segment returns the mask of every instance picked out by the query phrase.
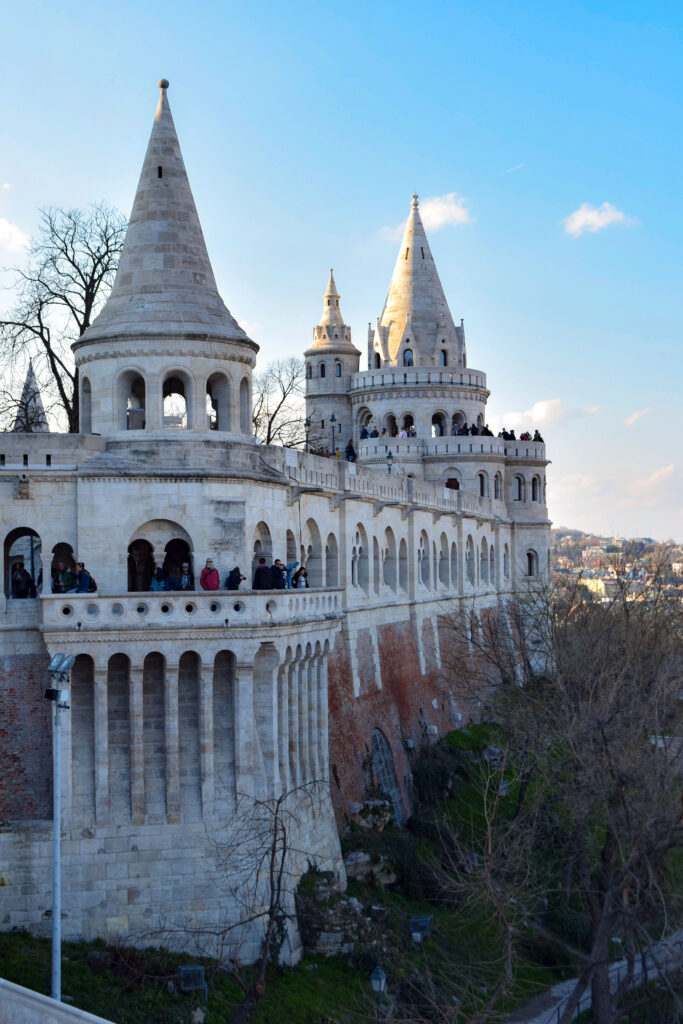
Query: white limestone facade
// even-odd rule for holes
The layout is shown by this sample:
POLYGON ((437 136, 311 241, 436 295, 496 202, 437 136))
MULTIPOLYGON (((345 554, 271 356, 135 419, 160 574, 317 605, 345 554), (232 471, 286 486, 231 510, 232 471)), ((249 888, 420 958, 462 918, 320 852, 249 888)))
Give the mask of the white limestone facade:
MULTIPOLYGON (((426 670, 425 636, 431 636, 440 667, 438 618, 466 610, 503 609, 515 593, 541 582, 548 569, 549 525, 545 500, 545 445, 450 433, 455 423, 486 423, 487 377, 466 365, 464 331, 449 313, 414 199, 385 310, 370 338, 370 367, 362 372, 331 273, 322 317, 307 353, 306 408, 317 447, 327 443, 333 414, 339 448, 353 438, 357 462, 255 443, 251 433, 251 378, 257 347, 237 325, 217 292, 162 80, 161 95, 114 289, 99 318, 74 347, 81 388, 81 434, 9 433, 0 438, 0 510, 4 547, 4 582, 0 634, 7 677, 32 667, 35 695, 46 685, 45 667, 56 651, 76 655, 64 732, 62 777, 65 937, 103 935, 148 942, 165 929, 210 929, 239 913, 213 840, 229 828, 244 801, 270 801, 295 790, 295 877, 311 861, 344 877, 330 793, 328 665, 334 651, 344 650, 353 698, 362 695, 359 636, 370 636, 373 691, 383 690, 380 629, 409 623, 423 674, 426 670), (259 557, 305 564, 310 590, 253 591, 250 582, 259 557), (50 570, 78 558, 95 575, 96 593, 50 594, 50 570), (175 569, 186 560, 196 574, 194 592, 150 592, 152 568, 175 569), (42 594, 25 601, 12 598, 11 569, 19 555, 44 575, 42 594), (199 573, 209 556, 221 572, 218 591, 199 590, 199 573), (237 565, 247 578, 239 592, 224 589, 226 574, 237 565), (417 437, 389 436, 409 423, 417 437), (374 424, 387 436, 360 438, 374 424)), ((35 797, 36 810, 0 826, 0 924, 49 931, 50 829, 45 800, 35 797)), ((258 924, 240 935, 240 957, 254 958, 260 938, 258 924)), ((49 784, 39 750, 36 770, 16 783, 29 789, 49 784)), ((239 858, 226 868, 234 883, 244 869, 239 858)), ((295 933, 285 954, 297 956, 295 933)))

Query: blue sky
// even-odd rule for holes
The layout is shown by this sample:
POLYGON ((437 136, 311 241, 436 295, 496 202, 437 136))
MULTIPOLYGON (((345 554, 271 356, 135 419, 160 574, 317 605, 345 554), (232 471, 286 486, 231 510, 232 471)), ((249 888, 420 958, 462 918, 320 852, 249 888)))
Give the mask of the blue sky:
POLYGON ((169 97, 221 294, 262 347, 262 361, 303 350, 320 315, 328 268, 334 267, 344 315, 363 354, 368 322, 380 316, 396 253, 396 227, 406 218, 413 189, 425 200, 444 197, 426 217, 432 248, 454 317, 465 319, 470 364, 488 373, 490 423, 540 426, 549 444, 549 503, 554 523, 615 534, 683 538, 680 428, 683 206, 681 199, 683 60, 683 7, 673 3, 404 3, 144 2, 43 4, 30 2, 5 7, 0 81, 5 102, 0 127, 0 266, 21 260, 21 240, 35 229, 39 206, 84 204, 102 198, 129 212, 156 104, 158 78, 170 79, 169 97))

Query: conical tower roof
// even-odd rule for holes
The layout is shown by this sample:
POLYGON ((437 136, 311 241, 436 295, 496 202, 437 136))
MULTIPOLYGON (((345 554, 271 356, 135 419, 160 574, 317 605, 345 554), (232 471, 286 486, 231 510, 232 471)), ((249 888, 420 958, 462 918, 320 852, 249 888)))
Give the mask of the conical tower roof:
POLYGON ((393 273, 383 312, 379 324, 388 331, 388 352, 394 362, 407 327, 412 333, 411 342, 416 354, 417 362, 428 363, 437 341, 437 333, 451 343, 456 341, 455 325, 446 300, 419 211, 418 195, 413 193, 411 208, 393 273))
POLYGON ((313 344, 306 354, 311 351, 324 348, 338 351, 347 350, 358 356, 358 351, 352 343, 351 338, 351 329, 344 322, 340 307, 340 296, 336 286, 333 271, 331 268, 327 286, 324 295, 324 302, 323 313, 319 323, 313 330, 313 344))
POLYGON ((164 336, 207 336, 246 343, 256 348, 231 315, 218 292, 178 140, 167 96, 168 82, 163 78, 159 84, 161 92, 129 222, 115 282, 106 304, 77 345, 111 337, 151 335, 164 336))
POLYGON ((17 413, 12 432, 48 432, 49 429, 39 388, 31 360, 29 365, 17 413))

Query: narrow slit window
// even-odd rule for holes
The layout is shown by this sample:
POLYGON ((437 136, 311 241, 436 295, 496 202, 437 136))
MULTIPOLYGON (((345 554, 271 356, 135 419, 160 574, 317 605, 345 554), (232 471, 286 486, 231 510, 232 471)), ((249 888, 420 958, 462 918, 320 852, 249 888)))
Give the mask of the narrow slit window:
POLYGON ((23 464, 24 466, 28 466, 28 454, 24 454, 23 457, 23 464))
POLYGON ((47 467, 51 466, 51 454, 47 454, 45 457, 47 467))
POLYGON ((5 465, 5 456, 4 454, 0 454, 0 466, 4 467, 5 465))
POLYGON ((421 252, 422 258, 424 261, 424 249, 425 248, 421 247, 421 252))
POLYGON ((157 175, 160 180, 163 176, 163 171, 162 166, 158 166, 157 171, 157 175))
POLYGON ((409 249, 410 248, 406 248, 405 255, 405 260, 407 260, 408 259, 409 249))

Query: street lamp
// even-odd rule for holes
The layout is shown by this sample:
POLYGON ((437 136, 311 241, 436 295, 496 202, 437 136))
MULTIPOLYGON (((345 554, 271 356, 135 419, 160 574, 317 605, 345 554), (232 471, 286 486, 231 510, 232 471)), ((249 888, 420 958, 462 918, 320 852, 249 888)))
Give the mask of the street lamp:
POLYGON ((309 450, 309 433, 311 425, 311 421, 309 417, 304 420, 305 434, 305 451, 308 452, 309 450))
POLYGON ((381 998, 386 986, 386 974, 378 964, 370 975, 370 980, 373 991, 375 992, 377 1001, 376 1006, 376 1011, 377 1021, 380 1022, 381 998))
POLYGON ((328 418, 332 428, 332 455, 336 454, 335 453, 335 435, 336 425, 337 421, 334 413, 328 418))
POLYGON ((51 992, 53 1000, 61 1002, 61 852, 60 843, 61 821, 61 796, 60 719, 59 712, 69 709, 68 690, 59 688, 68 682, 70 672, 75 660, 75 656, 55 653, 47 669, 53 685, 45 691, 45 698, 53 702, 55 706, 53 740, 53 891, 52 914, 52 959, 51 992))
POLYGON ((387 453, 386 458, 388 470, 388 473, 391 474, 392 466, 394 457, 390 449, 387 453))

